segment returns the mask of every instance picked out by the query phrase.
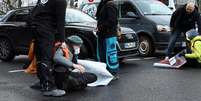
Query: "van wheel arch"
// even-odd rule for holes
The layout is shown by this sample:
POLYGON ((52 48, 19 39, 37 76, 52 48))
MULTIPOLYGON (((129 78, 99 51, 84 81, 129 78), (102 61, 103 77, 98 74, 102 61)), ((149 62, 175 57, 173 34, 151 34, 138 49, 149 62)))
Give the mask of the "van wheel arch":
POLYGON ((154 41, 153 43, 154 40, 153 39, 149 34, 145 33, 138 33, 139 41, 139 51, 141 56, 149 56, 153 55, 153 53, 155 52, 154 41))

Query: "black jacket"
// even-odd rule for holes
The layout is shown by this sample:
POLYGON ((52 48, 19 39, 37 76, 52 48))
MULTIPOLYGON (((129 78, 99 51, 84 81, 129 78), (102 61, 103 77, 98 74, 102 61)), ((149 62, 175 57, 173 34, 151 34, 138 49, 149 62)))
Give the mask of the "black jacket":
POLYGON ((56 41, 64 41, 65 35, 64 22, 65 24, 65 14, 67 5, 66 0, 47 0, 47 3, 43 2, 40 2, 43 0, 38 0, 38 2, 36 6, 33 9, 31 14, 32 22, 31 24, 34 26, 36 26, 37 29, 40 29, 46 32, 47 33, 51 33, 56 34, 56 41))
POLYGON ((118 24, 118 11, 116 5, 112 2, 114 1, 106 0, 103 3, 103 1, 99 4, 96 15, 97 19, 98 22, 97 27, 99 31, 99 32, 98 36, 107 37, 109 37, 116 36, 118 24))
POLYGON ((183 32, 185 32, 191 29, 195 28, 195 24, 197 23, 198 24, 198 28, 200 35, 201 33, 201 29, 200 14, 199 14, 197 9, 195 9, 193 13, 189 14, 186 11, 186 5, 185 5, 182 7, 177 9, 172 15, 172 17, 170 23, 170 27, 174 29, 172 30, 179 30, 183 32))

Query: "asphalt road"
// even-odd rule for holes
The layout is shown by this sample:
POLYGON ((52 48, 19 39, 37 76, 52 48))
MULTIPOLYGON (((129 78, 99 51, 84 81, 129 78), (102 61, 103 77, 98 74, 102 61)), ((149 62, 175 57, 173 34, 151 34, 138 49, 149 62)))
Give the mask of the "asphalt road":
POLYGON ((26 57, 21 56, 16 58, 13 62, 8 63, 0 62, 0 101, 201 101, 201 68, 194 67, 190 66, 186 66, 181 69, 168 69, 156 68, 152 66, 153 63, 158 61, 158 58, 139 58, 131 59, 121 66, 120 75, 120 80, 114 81, 109 85, 104 87, 100 87, 88 88, 86 90, 77 92, 69 92, 66 96, 58 98, 50 97, 43 97, 40 92, 29 88, 30 85, 38 81, 34 75, 29 75, 22 72, 9 73, 8 71, 17 70, 21 69, 23 63, 27 61, 26 57))

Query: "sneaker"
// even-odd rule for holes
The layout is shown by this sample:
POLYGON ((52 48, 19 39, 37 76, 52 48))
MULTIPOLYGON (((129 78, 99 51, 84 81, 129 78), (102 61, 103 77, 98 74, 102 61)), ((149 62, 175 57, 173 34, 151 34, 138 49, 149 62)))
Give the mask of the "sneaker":
POLYGON ((54 89, 49 91, 44 91, 43 94, 45 96, 60 97, 63 96, 67 93, 63 90, 58 89, 54 89))
POLYGON ((34 84, 29 87, 36 90, 42 90, 42 84, 41 86, 40 82, 38 82, 34 84))

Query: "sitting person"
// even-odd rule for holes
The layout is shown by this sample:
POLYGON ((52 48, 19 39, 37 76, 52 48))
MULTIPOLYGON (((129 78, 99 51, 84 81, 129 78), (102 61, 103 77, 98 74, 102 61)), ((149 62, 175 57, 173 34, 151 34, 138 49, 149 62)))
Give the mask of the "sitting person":
MULTIPOLYGON (((85 72, 85 68, 77 63, 77 58, 79 53, 79 49, 83 42, 81 38, 77 36, 72 36, 67 38, 66 43, 69 45, 63 44, 58 45, 54 46, 56 47, 54 58, 55 67, 54 71, 55 83, 58 88, 68 90, 80 90, 86 88, 88 83, 92 83, 96 81, 97 79, 96 75, 93 75, 95 74, 85 72)), ((34 53, 34 41, 31 42, 33 43, 31 43, 28 56, 29 60, 23 67, 24 68, 26 73, 32 74, 36 74, 37 70, 36 69, 36 61, 34 53)), ((31 88, 39 90, 42 88, 39 82, 31 86, 31 88)))
POLYGON ((57 48, 54 56, 55 70, 55 82, 57 86, 59 89, 70 90, 78 90, 83 89, 87 87, 87 84, 95 82, 97 80, 97 76, 94 74, 85 72, 85 68, 81 65, 77 63, 78 54, 80 53, 80 48, 83 43, 82 39, 79 37, 74 35, 69 37, 66 40, 66 45, 62 45, 58 47, 57 48))
POLYGON ((192 60, 190 61, 194 60, 198 60, 196 61, 198 62, 200 67, 201 62, 201 36, 199 36, 197 31, 193 29, 187 32, 186 33, 186 37, 187 41, 191 42, 190 43, 190 46, 189 46, 192 52, 190 53, 186 53, 184 52, 181 54, 185 56, 185 58, 190 59, 192 60))

